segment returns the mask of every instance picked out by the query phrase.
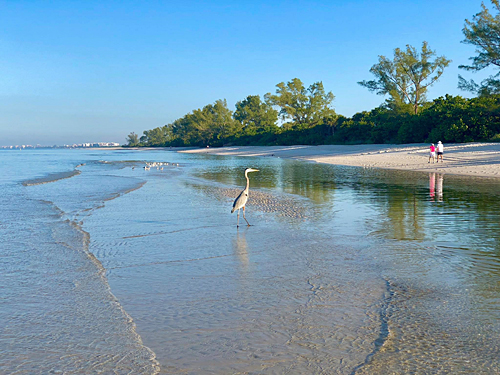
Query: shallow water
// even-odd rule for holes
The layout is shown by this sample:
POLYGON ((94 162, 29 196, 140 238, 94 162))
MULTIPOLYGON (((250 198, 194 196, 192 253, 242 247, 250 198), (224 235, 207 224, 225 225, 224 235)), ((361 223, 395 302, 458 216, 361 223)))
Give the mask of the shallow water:
POLYGON ((499 373, 500 316, 500 180, 332 166, 271 158, 238 158, 181 154, 165 151, 35 150, 37 151, 1 151, 0 244, 0 321, 8 322, 0 331, 0 373, 177 373, 273 373, 378 374, 401 373, 499 373), (236 215, 230 215, 232 201, 246 183, 242 172, 247 165, 261 170, 251 174, 251 192, 246 214, 252 226, 236 228, 236 215), (162 169, 144 170, 145 161, 170 162, 162 169))

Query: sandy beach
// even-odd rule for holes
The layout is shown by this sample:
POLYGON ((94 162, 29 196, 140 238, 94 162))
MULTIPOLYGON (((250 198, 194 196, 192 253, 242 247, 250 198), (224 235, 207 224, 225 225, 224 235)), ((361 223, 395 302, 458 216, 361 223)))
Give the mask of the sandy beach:
POLYGON ((187 153, 205 153, 217 155, 236 156, 254 156, 288 158, 300 160, 339 165, 356 166, 371 168, 376 168, 433 172, 462 175, 500 178, 500 143, 468 143, 466 144, 445 144, 443 162, 435 163, 429 163, 429 144, 393 145, 333 145, 311 146, 298 145, 294 146, 242 146, 215 148, 207 148, 186 150, 180 151, 187 153))

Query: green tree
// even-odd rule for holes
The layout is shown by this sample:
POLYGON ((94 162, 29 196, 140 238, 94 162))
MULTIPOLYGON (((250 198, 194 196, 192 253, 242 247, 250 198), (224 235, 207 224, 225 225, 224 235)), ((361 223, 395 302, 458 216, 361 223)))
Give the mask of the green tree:
MULTIPOLYGON (((465 38, 462 42, 468 44, 474 45, 476 48, 477 55, 473 57, 469 58, 471 65, 461 65, 458 67, 469 71, 476 72, 486 68, 492 65, 497 68, 500 67, 500 13, 493 16, 482 2, 482 11, 473 16, 472 21, 466 19, 463 31, 465 38)), ((478 84, 472 80, 468 81, 459 75, 459 88, 464 90, 473 92, 482 96, 500 93, 500 71, 498 73, 489 77, 478 84)), ((500 12, 500 7, 499 0, 491 0, 497 11, 500 12)))
POLYGON ((225 140, 236 133, 238 129, 238 122, 234 120, 233 116, 233 112, 227 107, 227 103, 226 99, 221 100, 219 99, 209 108, 211 112, 212 116, 212 122, 213 132, 214 138, 220 142, 225 140))
POLYGON ((238 130, 238 122, 234 120, 232 111, 228 109, 226 99, 218 100, 213 104, 209 104, 200 109, 193 110, 192 112, 177 120, 172 125, 172 129, 173 137, 176 138, 176 143, 181 142, 186 145, 197 145, 201 146, 212 145, 222 145, 227 139, 235 134, 238 130))
POLYGON ((282 82, 276 85, 276 94, 266 93, 265 100, 269 105, 280 107, 279 113, 283 121, 292 121, 292 126, 300 129, 313 127, 322 123, 324 118, 330 117, 336 113, 331 106, 334 96, 331 92, 326 92, 321 81, 312 84, 306 89, 300 79, 295 78, 286 84, 282 82))
POLYGON ((170 143, 173 138, 172 127, 171 123, 162 127, 158 127, 153 129, 144 131, 142 137, 141 135, 140 141, 141 145, 155 147, 160 146, 164 146, 170 143))
POLYGON ((131 132, 127 137, 126 142, 127 140, 127 145, 130 147, 135 147, 139 145, 139 139, 138 135, 135 132, 131 132))
POLYGON ((437 81, 451 61, 442 56, 436 56, 436 52, 431 50, 428 46, 428 42, 423 41, 421 52, 418 52, 415 47, 407 45, 405 51, 398 48, 394 49, 394 57, 392 60, 384 56, 379 56, 379 62, 371 67, 370 72, 377 78, 374 80, 357 82, 359 84, 380 95, 390 95, 392 101, 397 105, 411 104, 413 107, 413 112, 417 115, 419 107, 425 102, 426 98, 425 94, 428 88, 437 81))
POLYGON ((201 109, 192 110, 192 113, 186 115, 180 123, 181 127, 180 135, 186 145, 195 145, 204 146, 209 145, 213 137, 213 131, 211 127, 212 121, 211 104, 201 109))
POLYGON ((189 113, 178 119, 173 122, 172 125, 173 138, 177 141, 177 145, 187 145, 194 144, 194 125, 192 124, 192 120, 193 114, 189 113))
POLYGON ((245 99, 236 103, 236 110, 234 113, 234 119, 238 121, 242 124, 244 135, 253 135, 271 131, 275 129, 278 118, 278 112, 265 102, 262 102, 259 95, 250 95, 245 99))

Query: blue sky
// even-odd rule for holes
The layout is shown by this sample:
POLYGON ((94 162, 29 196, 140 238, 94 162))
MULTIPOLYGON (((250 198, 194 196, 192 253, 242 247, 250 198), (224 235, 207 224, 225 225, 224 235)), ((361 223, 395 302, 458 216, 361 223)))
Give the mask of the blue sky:
POLYGON ((21 144, 54 144, 108 141, 124 142, 127 134, 161 126, 218 99, 227 99, 230 108, 247 96, 274 92, 276 84, 297 77, 307 85, 320 80, 336 97, 334 104, 337 113, 347 116, 378 106, 385 99, 356 84, 361 80, 373 78, 368 69, 378 61, 378 55, 392 56, 394 48, 408 44, 419 47, 425 39, 434 51, 454 61, 428 94, 429 100, 447 94, 471 96, 457 89, 458 74, 479 80, 491 72, 473 74, 458 70, 458 65, 465 64, 474 53, 474 46, 462 44, 464 20, 480 11, 481 0, 363 1, 359 0, 301 1, 88 1, 0 1, 0 145, 21 144))

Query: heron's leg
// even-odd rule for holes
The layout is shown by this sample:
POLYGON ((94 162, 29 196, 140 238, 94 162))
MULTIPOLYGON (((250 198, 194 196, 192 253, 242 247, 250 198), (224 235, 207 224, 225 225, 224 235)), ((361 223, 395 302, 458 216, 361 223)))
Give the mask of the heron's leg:
POLYGON ((250 226, 250 225, 245 216, 245 207, 243 207, 243 216, 245 220, 246 221, 248 226, 250 226))
POLYGON ((238 209, 237 216, 237 227, 239 227, 239 221, 240 209, 238 209))

